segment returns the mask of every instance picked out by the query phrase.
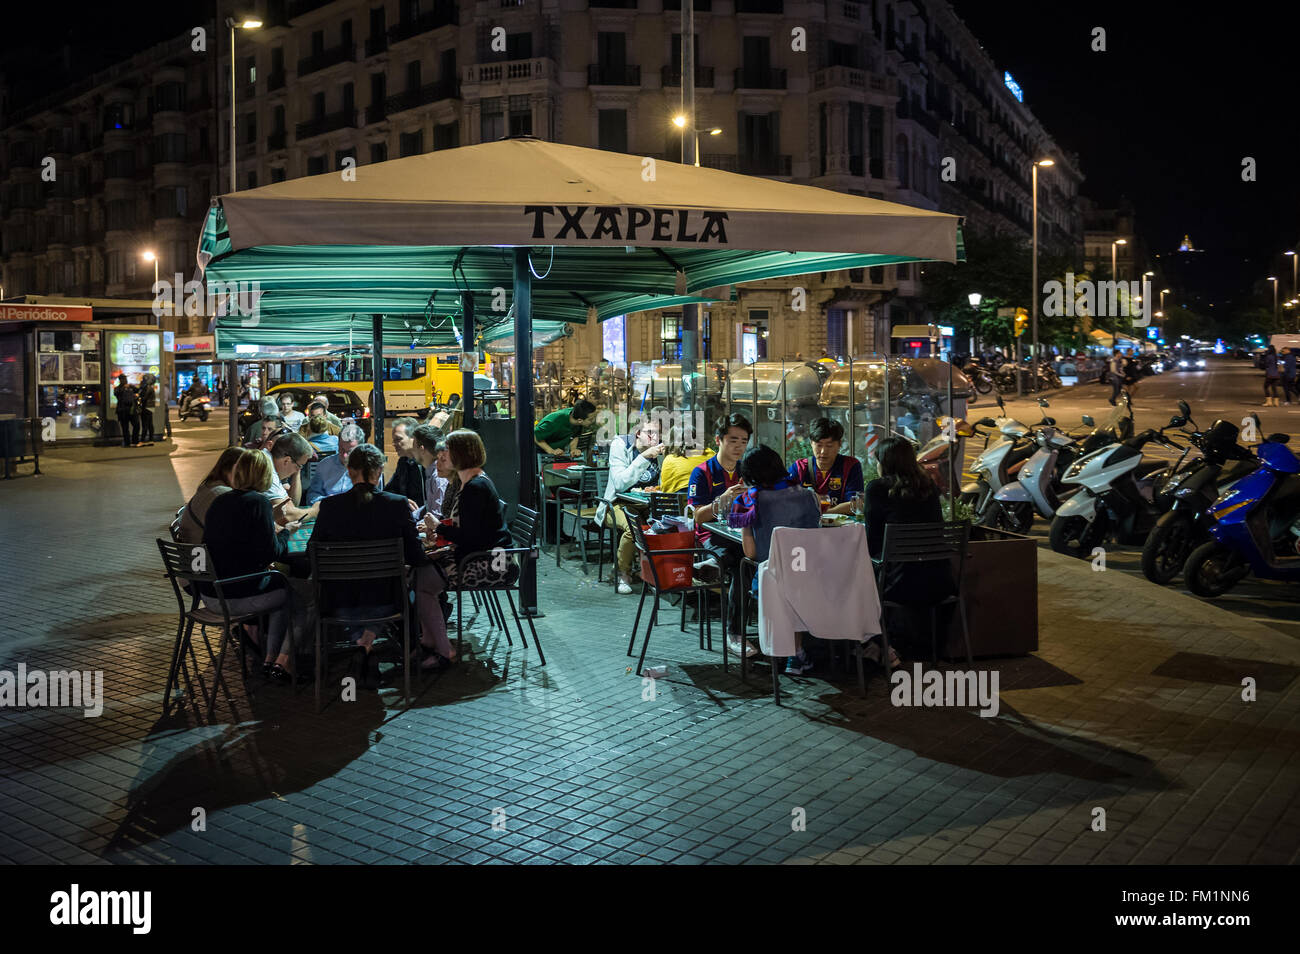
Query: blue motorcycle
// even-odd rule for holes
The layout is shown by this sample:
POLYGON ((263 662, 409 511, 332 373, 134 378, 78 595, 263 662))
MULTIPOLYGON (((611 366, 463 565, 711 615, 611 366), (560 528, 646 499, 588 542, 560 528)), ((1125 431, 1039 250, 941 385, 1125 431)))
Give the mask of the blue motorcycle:
POLYGON ((1251 573, 1261 580, 1300 581, 1300 460, 1286 445, 1288 435, 1274 433, 1258 447, 1259 469, 1238 481, 1214 502, 1210 510, 1212 539, 1191 551, 1183 572, 1189 590, 1202 598, 1218 598, 1251 573))

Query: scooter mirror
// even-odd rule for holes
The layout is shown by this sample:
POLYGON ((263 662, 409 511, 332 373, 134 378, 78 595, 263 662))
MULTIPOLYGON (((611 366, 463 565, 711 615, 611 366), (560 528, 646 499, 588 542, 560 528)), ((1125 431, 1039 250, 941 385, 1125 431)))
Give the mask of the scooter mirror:
POLYGON ((1084 414, 1086 415, 1082 415, 1081 420, 1084 425, 1091 427, 1095 427, 1095 421, 1091 415, 1084 414))
POLYGON ((1056 420, 1053 418, 1045 415, 1042 422, 1050 426, 1054 426, 1056 424, 1056 420))
POLYGON ((1042 398, 1040 397, 1037 402, 1040 407, 1049 407, 1050 405, 1046 398, 1042 398))
POLYGON ((1190 408, 1186 401, 1180 399, 1178 406, 1181 417, 1185 420, 1191 418, 1191 413, 1190 408))
POLYGON ((1275 433, 1268 436, 1266 440, 1270 442, 1285 444, 1289 443, 1290 435, 1283 433, 1275 433))
POLYGON ((984 417, 975 422, 977 426, 986 426, 990 427, 996 425, 996 421, 989 417, 984 417))

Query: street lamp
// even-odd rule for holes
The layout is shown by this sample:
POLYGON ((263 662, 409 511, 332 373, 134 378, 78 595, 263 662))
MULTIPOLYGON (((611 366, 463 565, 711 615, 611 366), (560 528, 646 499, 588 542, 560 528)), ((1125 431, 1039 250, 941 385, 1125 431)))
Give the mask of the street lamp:
MULTIPOLYGON (((722 131, 721 127, 695 127, 689 131, 693 134, 693 147, 691 151, 694 166, 700 167, 698 139, 700 132, 713 136, 721 135, 722 131)), ((684 114, 679 114, 673 117, 672 124, 682 131, 682 144, 681 151, 683 164, 687 163, 687 155, 686 138, 688 122, 688 117, 684 114)))
POLYGON ((1032 348, 1034 373, 1032 383, 1032 390, 1038 391, 1039 344, 1038 339, 1038 306, 1040 292, 1038 282, 1038 172, 1040 167, 1049 167, 1055 165, 1054 160, 1046 158, 1034 162, 1032 169, 1032 199, 1033 215, 1032 238, 1032 293, 1031 297, 1032 311, 1032 348))
POLYGON ((231 68, 231 88, 230 149, 230 172, 231 176, 230 189, 231 193, 237 191, 236 168, 236 74, 235 35, 236 29, 253 30, 262 27, 262 21, 252 18, 233 18, 227 17, 226 22, 230 32, 231 68))
POLYGON ((1117 266, 1117 247, 1120 245, 1127 245, 1127 239, 1117 239, 1112 242, 1112 281, 1118 281, 1117 266))
POLYGON ((1293 269, 1293 282, 1292 291, 1293 297, 1296 297, 1298 291, 1297 286, 1298 266, 1300 259, 1295 250, 1287 250, 1283 254, 1291 258, 1293 269))
POLYGON ((147 250, 142 253, 142 259, 147 262, 151 262, 154 264, 155 278, 155 295, 157 286, 159 279, 159 258, 153 250, 147 250))
POLYGON ((1278 278, 1271 276, 1266 279, 1273 283, 1273 301, 1274 325, 1276 328, 1278 321, 1278 278))
POLYGON ((976 311, 976 322, 972 327, 972 333, 970 337, 970 346, 972 359, 974 358, 976 349, 976 342, 978 326, 978 310, 982 297, 981 293, 973 292, 968 295, 968 301, 972 309, 976 311))

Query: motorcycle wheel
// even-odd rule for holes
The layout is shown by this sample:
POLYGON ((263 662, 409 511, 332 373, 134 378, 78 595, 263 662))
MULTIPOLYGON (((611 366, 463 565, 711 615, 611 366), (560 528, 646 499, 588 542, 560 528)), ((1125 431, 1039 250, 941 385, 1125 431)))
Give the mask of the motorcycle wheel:
POLYGON ((1215 541, 1209 541, 1191 551, 1183 570, 1184 580, 1189 590, 1198 597, 1213 599, 1226 593, 1244 577, 1246 568, 1238 555, 1215 541))
POLYGON ((1141 565, 1144 576, 1156 584, 1165 585, 1174 580, 1181 572, 1195 544, 1193 523, 1189 518, 1157 523, 1148 537, 1141 554, 1141 565))
POLYGON ((201 410, 199 413, 199 417, 202 422, 206 422, 208 420, 209 412, 205 410, 201 410))
POLYGON ((1091 522, 1080 516, 1054 517, 1049 536, 1050 545, 1055 552, 1083 559, 1091 558, 1093 549, 1105 540, 1109 526, 1109 517, 1104 513, 1098 512, 1091 522))
POLYGON ((976 390, 981 394, 987 394, 991 392, 993 388, 993 383, 986 378, 977 378, 975 381, 976 390))
POLYGON ((1028 503, 1022 502, 1008 505, 994 499, 989 503, 983 516, 979 521, 979 525, 1023 535, 1030 529, 1034 516, 1033 506, 1028 503))

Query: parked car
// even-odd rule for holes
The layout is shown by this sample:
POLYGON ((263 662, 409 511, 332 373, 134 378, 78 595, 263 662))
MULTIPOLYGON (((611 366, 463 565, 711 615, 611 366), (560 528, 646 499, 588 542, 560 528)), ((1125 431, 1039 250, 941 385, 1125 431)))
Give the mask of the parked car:
MULTIPOLYGON (((288 393, 292 395, 295 409, 305 413, 308 403, 317 398, 324 398, 328 403, 329 412, 337 417, 344 423, 355 422, 361 427, 368 442, 372 433, 372 421, 371 410, 355 392, 346 389, 285 384, 270 387, 265 396, 278 401, 281 394, 288 393)), ((244 434, 251 425, 261 418, 260 402, 253 402, 240 413, 239 421, 240 433, 244 434)))

